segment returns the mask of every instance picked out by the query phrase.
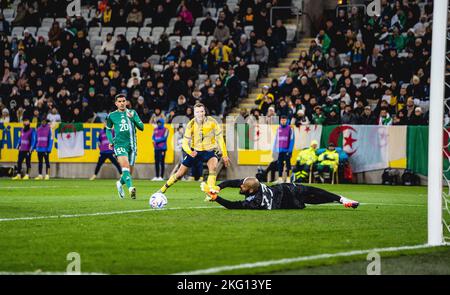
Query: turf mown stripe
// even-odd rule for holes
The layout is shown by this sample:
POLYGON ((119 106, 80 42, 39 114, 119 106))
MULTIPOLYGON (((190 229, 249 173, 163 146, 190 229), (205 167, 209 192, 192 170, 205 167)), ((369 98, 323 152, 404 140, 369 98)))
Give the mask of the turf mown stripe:
POLYGON ((76 273, 58 272, 4 272, 0 271, 0 275, 108 275, 107 273, 87 272, 76 273))
MULTIPOLYGON (((0 218, 0 222, 17 221, 32 220, 47 219, 70 218, 86 217, 93 216, 116 215, 124 214, 139 213, 151 211, 179 210, 200 209, 223 209, 225 208, 214 206, 197 206, 195 207, 178 207, 174 208, 152 209, 146 209, 128 210, 122 211, 100 212, 91 213, 69 214, 61 215, 39 216, 18 217, 8 218, 0 218)), ((360 205, 390 206, 401 206, 422 207, 426 205, 418 204, 413 204, 379 203, 360 203, 360 205)), ((343 204, 335 203, 333 204, 323 204, 320 206, 341 206, 343 204)), ((313 204, 309 206, 314 206, 313 204)))
POLYGON ((60 215, 42 216, 31 216, 27 217, 7 218, 0 218, 0 222, 17 221, 29 220, 50 219, 69 218, 86 217, 93 216, 116 215, 123 214, 138 213, 152 211, 156 212, 160 211, 175 210, 203 209, 220 208, 222 207, 200 206, 195 207, 178 207, 174 208, 152 209, 148 209, 128 210, 122 211, 100 212, 93 213, 73 214, 60 215))
MULTIPOLYGON (((8 218, 0 218, 0 222, 17 221, 32 220, 47 219, 70 218, 86 217, 93 216, 116 215, 124 214, 139 213, 151 211, 179 210, 200 209, 223 209, 225 208, 214 206, 197 206, 195 207, 178 207, 174 208, 152 209, 146 209, 128 210, 122 211, 100 212, 91 213, 69 214, 61 215, 39 216, 18 217, 8 218)), ((388 206, 399 206, 422 207, 426 205, 418 204, 384 203, 360 203, 360 205, 388 206)), ((320 206, 342 206, 342 204, 336 203, 331 204, 323 204, 320 206)), ((313 204, 309 206, 314 206, 313 204)))
MULTIPOLYGON (((263 267, 286 264, 297 262, 308 261, 331 258, 340 257, 353 256, 358 255, 367 254, 371 252, 393 252, 407 250, 411 250, 427 248, 438 247, 440 246, 433 246, 426 244, 422 244, 418 245, 396 247, 379 248, 364 250, 357 250, 346 252, 333 253, 299 257, 274 260, 263 261, 252 263, 248 263, 235 265, 223 266, 211 268, 192 271, 176 273, 173 275, 198 275, 218 273, 223 272, 241 269, 245 269, 263 267)), ((450 246, 450 244, 444 244, 441 246, 450 246)))

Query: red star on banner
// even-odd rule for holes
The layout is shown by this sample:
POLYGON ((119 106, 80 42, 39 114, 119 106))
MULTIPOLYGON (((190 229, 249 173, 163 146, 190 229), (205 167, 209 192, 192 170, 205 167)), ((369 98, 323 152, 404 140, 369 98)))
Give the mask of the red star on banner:
POLYGON ((353 143, 357 141, 356 139, 352 138, 352 134, 350 133, 348 137, 344 137, 345 142, 344 145, 345 146, 349 145, 351 149, 352 147, 353 149, 353 143))
POLYGON ((311 131, 310 127, 308 126, 306 126, 305 131, 306 133, 307 131, 307 133, 311 131))

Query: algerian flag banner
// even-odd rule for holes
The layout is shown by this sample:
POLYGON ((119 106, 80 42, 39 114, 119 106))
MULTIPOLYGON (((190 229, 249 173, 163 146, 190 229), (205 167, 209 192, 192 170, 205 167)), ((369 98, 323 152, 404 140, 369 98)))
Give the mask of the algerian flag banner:
POLYGON ((84 155, 84 132, 82 123, 60 123, 60 124, 57 130, 58 150, 58 157, 61 158, 78 157, 84 155))
POLYGON ((388 168, 388 132, 386 126, 347 125, 343 125, 340 127, 343 135, 343 149, 349 156, 349 160, 355 173, 380 169, 388 168))

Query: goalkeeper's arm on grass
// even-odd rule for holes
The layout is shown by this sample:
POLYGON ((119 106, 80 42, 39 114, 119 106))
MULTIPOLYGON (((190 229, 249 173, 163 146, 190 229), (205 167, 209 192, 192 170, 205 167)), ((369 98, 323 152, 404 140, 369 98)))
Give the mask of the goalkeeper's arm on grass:
MULTIPOLYGON (((206 201, 214 201, 218 203, 224 207, 228 209, 251 209, 251 204, 247 201, 246 200, 242 201, 230 201, 218 196, 219 191, 216 192, 218 193, 213 193, 208 191, 204 191, 207 193, 206 201)), ((220 183, 218 186, 221 190, 225 188, 239 188, 242 184, 244 180, 245 179, 237 179, 233 180, 226 180, 220 183)))

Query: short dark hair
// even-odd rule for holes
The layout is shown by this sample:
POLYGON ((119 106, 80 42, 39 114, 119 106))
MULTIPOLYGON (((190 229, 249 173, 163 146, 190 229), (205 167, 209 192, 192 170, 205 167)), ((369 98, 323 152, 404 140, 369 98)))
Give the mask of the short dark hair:
POLYGON ((206 108, 204 104, 202 103, 197 103, 194 105, 194 109, 195 108, 203 107, 205 110, 206 112, 206 108))
POLYGON ((120 98, 122 97, 126 99, 126 95, 122 93, 118 94, 115 96, 115 101, 116 101, 120 98))

